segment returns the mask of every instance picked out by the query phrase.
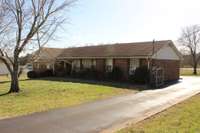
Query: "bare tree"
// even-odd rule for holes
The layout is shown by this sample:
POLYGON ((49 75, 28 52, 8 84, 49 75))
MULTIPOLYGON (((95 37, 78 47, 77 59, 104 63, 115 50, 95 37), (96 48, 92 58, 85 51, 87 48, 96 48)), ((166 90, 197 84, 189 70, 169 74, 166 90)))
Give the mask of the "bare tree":
POLYGON ((198 25, 194 25, 192 26, 186 27, 182 30, 182 34, 179 40, 180 44, 186 48, 191 55, 192 59, 193 73, 194 74, 196 75, 197 73, 197 67, 198 63, 200 60, 200 53, 199 55, 200 49, 200 26, 198 25))
POLYGON ((75 0, 0 0, 1 7, 0 12, 0 25, 3 24, 0 28, 0 37, 2 41, 0 43, 0 59, 7 67, 10 73, 11 77, 11 84, 10 88, 9 93, 15 92, 19 92, 20 88, 19 87, 18 73, 19 75, 19 59, 20 55, 25 49, 36 46, 40 46, 45 44, 51 39, 58 27, 62 25, 65 20, 66 12, 74 1, 75 0))

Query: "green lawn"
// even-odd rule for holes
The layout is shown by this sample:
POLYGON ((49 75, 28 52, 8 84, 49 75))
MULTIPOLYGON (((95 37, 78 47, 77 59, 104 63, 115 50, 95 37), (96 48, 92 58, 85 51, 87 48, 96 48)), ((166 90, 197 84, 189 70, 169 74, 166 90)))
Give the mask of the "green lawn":
POLYGON ((20 80, 21 91, 19 94, 15 94, 1 95, 7 92, 9 88, 9 82, 8 78, 4 77, 0 77, 0 119, 10 117, 29 114, 34 112, 38 112, 45 111, 50 109, 59 108, 75 105, 99 99, 105 98, 130 92, 135 92, 130 90, 116 87, 111 87, 103 85, 95 85, 84 83, 76 83, 60 81, 51 81, 43 79, 39 80, 28 80, 24 77, 20 80), (7 82, 2 82, 2 81, 6 81, 7 82))
POLYGON ((133 125, 118 132, 119 133, 200 133, 200 94, 199 94, 182 103, 178 104, 171 108, 146 120, 143 121, 135 125, 133 125))

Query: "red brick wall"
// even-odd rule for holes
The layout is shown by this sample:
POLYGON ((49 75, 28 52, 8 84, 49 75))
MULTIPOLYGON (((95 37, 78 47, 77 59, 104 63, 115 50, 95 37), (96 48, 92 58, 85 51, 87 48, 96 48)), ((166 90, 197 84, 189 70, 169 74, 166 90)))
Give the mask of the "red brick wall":
POLYGON ((129 59, 114 59, 113 65, 114 67, 118 67, 122 70, 123 74, 123 75, 122 79, 127 80, 128 78, 129 64, 129 59))
POLYGON ((164 68, 165 78, 166 81, 178 80, 179 78, 180 72, 179 67, 180 69, 180 61, 174 60, 153 60, 153 63, 156 65, 164 68))
POLYGON ((96 69, 101 72, 104 72, 105 70, 105 60, 103 59, 96 59, 96 69))
MULTIPOLYGON (((159 66, 163 68, 164 70, 165 76, 165 80, 167 81, 178 80, 180 75, 180 69, 179 71, 180 65, 180 61, 174 60, 153 60, 153 65, 159 66)), ((140 62, 140 66, 145 65, 147 65, 147 60, 145 59, 141 59, 140 62)))
POLYGON ((148 64, 147 59, 140 59, 140 66, 147 66, 148 64))

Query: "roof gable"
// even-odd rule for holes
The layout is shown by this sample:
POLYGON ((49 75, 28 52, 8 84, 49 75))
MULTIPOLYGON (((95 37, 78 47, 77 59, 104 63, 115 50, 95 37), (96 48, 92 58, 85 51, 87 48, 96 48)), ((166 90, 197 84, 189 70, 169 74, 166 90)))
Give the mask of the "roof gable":
POLYGON ((179 56, 178 56, 174 50, 169 46, 166 46, 164 47, 155 53, 152 57, 154 59, 158 59, 173 60, 180 60, 179 56))
POLYGON ((56 59, 56 57, 57 57, 61 54, 64 49, 58 48, 52 48, 42 47, 41 49, 36 51, 33 55, 34 59, 32 59, 36 62, 45 61, 50 61, 56 59))
POLYGON ((151 57, 155 59, 159 59, 174 60, 181 60, 182 58, 182 56, 178 50, 175 46, 173 42, 172 41, 167 44, 169 45, 166 45, 156 52, 155 53, 155 54, 151 57))

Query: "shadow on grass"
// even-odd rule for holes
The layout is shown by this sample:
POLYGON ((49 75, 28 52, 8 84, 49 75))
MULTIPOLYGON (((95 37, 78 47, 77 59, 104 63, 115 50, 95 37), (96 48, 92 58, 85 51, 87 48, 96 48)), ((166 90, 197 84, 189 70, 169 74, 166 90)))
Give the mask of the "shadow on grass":
POLYGON ((8 95, 10 93, 8 92, 0 94, 0 98, 2 96, 8 95))
POLYGON ((44 78, 39 78, 34 80, 45 80, 50 81, 65 82, 80 83, 90 84, 95 85, 100 85, 112 87, 118 88, 122 88, 127 89, 139 91, 146 90, 148 89, 148 86, 147 85, 135 84, 128 82, 118 81, 120 82, 114 81, 116 82, 111 81, 107 81, 93 80, 80 79, 68 77, 48 77, 44 78))
POLYGON ((175 84, 182 82, 181 79, 177 81, 169 81, 165 83, 165 84, 160 87, 150 87, 149 85, 145 84, 137 84, 129 82, 119 81, 120 82, 114 81, 110 81, 94 80, 82 79, 67 77, 47 77, 43 78, 35 79, 37 80, 44 80, 51 81, 64 82, 81 83, 96 85, 100 85, 112 87, 118 88, 122 88, 127 89, 139 91, 148 90, 162 89, 163 88, 168 87, 175 84))
MULTIPOLYGON (((8 80, 5 81, 0 81, 0 84, 8 83, 12 82, 8 80)), ((31 79, 21 79, 18 81, 26 81, 31 79)))
MULTIPOLYGON (((10 83, 10 81, 8 80, 6 81, 0 81, 0 86, 1 84, 10 83)), ((8 92, 3 92, 5 93, 0 94, 0 97, 3 96, 11 94, 8 92)), ((26 81, 31 79, 20 79, 22 80, 18 80, 21 81, 26 81)))
MULTIPOLYGON (((12 82, 8 80, 4 81, 0 81, 0 85, 3 84, 12 82)), ((0 97, 3 96, 11 94, 8 92, 3 92, 5 93, 0 94, 0 97)), ((18 81, 26 81, 31 79, 21 79, 18 81)))
MULTIPOLYGON (((95 85, 100 85, 105 86, 118 88, 125 89, 133 90, 138 91, 148 90, 161 89, 178 83, 182 82, 181 80, 168 82, 164 85, 160 87, 156 88, 149 87, 148 85, 140 84, 135 84, 128 82, 121 82, 123 81, 119 82, 107 81, 91 80, 81 79, 65 77, 44 77, 46 78, 29 79, 22 79, 18 81, 38 80, 54 81, 61 82, 66 82, 77 83, 81 83, 95 85)), ((4 96, 10 94, 7 92, 5 93, 0 94, 0 96, 4 96)), ((0 84, 6 83, 10 83, 10 81, 3 81, 1 82, 0 80, 0 84)))

